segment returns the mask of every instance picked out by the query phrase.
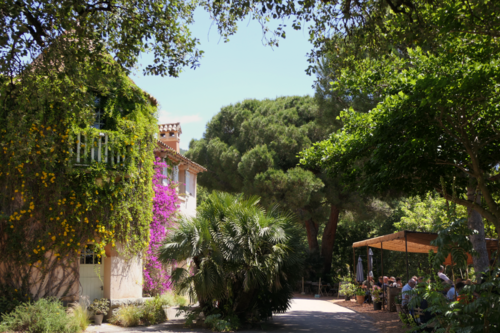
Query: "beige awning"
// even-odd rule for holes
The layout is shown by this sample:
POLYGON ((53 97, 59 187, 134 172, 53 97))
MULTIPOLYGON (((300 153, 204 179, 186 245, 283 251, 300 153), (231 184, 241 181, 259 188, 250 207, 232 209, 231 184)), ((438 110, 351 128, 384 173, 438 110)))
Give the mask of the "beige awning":
POLYGON ((367 246, 386 250, 404 252, 408 251, 410 253, 428 253, 431 249, 437 252, 437 247, 429 244, 438 237, 436 233, 419 232, 405 231, 401 231, 396 233, 382 236, 353 243, 353 248, 367 246), (406 233, 407 246, 406 250, 405 237, 406 233))
MULTIPOLYGON (((377 237, 353 243, 353 248, 368 246, 370 247, 393 251, 406 252, 406 250, 410 253, 428 253, 430 249, 437 253, 437 247, 431 245, 431 242, 437 238, 437 233, 406 231, 401 231, 396 233, 377 237), (405 243, 405 235, 406 233, 407 245, 407 250, 405 243)), ((486 239, 487 250, 491 258, 492 252, 496 251, 498 247, 498 243, 496 239, 486 239)), ((450 255, 446 262, 451 262, 451 259, 450 255)), ((469 254, 469 260, 472 264, 472 258, 469 254)))

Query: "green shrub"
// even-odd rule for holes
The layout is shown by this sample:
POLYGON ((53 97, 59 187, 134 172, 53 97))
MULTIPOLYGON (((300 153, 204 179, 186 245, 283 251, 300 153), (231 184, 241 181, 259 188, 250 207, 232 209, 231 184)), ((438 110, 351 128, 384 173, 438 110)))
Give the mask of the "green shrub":
POLYGON ((240 322, 237 316, 232 315, 225 318, 221 318, 221 314, 214 314, 208 316, 205 320, 205 325, 209 328, 215 331, 222 332, 228 332, 237 330, 240 326, 240 322))
POLYGON ((147 325, 153 325, 162 322, 166 321, 166 316, 162 306, 169 305, 165 302, 165 299, 156 295, 155 297, 149 300, 146 300, 143 306, 143 312, 142 321, 147 325))
POLYGON ((183 307, 188 305, 189 303, 188 299, 184 296, 177 294, 176 294, 172 291, 168 291, 161 296, 163 304, 169 306, 181 306, 183 307))
POLYGON ((15 332, 44 333, 67 333, 80 332, 81 328, 78 321, 74 317, 67 314, 61 302, 55 299, 41 299, 32 303, 28 302, 17 306, 11 313, 3 315, 0 325, 0 332, 15 332))
POLYGON ((2 296, 0 296, 0 316, 4 314, 7 314, 11 312, 18 306, 22 304, 22 302, 18 299, 14 299, 10 297, 2 296))
POLYGON ((167 292, 160 296, 164 305, 169 306, 175 306, 176 304, 176 295, 171 291, 167 291, 167 292))
POLYGON ((110 318, 110 322, 114 324, 126 327, 138 326, 141 322, 141 319, 143 315, 143 307, 139 306, 131 305, 123 306, 117 309, 113 316, 110 318))
POLYGON ((73 317, 75 321, 81 329, 83 331, 85 331, 90 324, 90 315, 87 309, 81 306, 81 305, 77 303, 73 305, 67 311, 69 315, 73 317))
POLYGON ((176 295, 172 292, 168 292, 160 296, 155 296, 154 298, 146 300, 144 304, 140 306, 133 305, 120 307, 113 315, 110 320, 112 323, 126 327, 137 326, 142 324, 147 325, 154 325, 166 321, 165 313, 162 307, 167 306, 186 305, 188 302, 186 298, 182 296, 176 295))
POLYGON ((176 305, 184 307, 188 305, 189 303, 188 299, 184 296, 180 295, 175 295, 175 303, 176 305))
POLYGON ((0 287, 0 318, 4 314, 12 312, 15 308, 25 302, 29 302, 30 298, 28 293, 23 293, 22 291, 11 285, 6 285, 2 284, 0 287))

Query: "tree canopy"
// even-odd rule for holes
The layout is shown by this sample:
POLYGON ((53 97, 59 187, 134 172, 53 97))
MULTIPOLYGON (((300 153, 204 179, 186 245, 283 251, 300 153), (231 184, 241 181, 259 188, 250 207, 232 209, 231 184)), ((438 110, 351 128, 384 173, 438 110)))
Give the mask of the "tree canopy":
POLYGON ((0 5, 0 74, 11 76, 17 75, 24 70, 25 66, 35 59, 52 64, 56 69, 58 62, 86 61, 92 63, 95 57, 102 53, 112 54, 116 62, 126 69, 132 69, 137 63, 137 58, 141 52, 150 52, 154 55, 153 62, 144 68, 144 72, 150 74, 176 76, 183 66, 195 66, 202 53, 196 49, 197 39, 192 36, 188 27, 193 21, 192 15, 197 3, 186 1, 135 1, 125 0, 115 1, 71 0, 55 1, 51 0, 31 1, 23 1, 5 0, 0 5), (61 50, 71 48, 64 59, 49 56, 45 53, 48 47, 61 50))
POLYGON ((351 109, 341 114, 345 125, 343 129, 304 154, 305 160, 315 161, 337 174, 342 174, 344 180, 359 185, 360 190, 372 193, 385 191, 393 187, 411 195, 424 193, 432 189, 439 191, 448 199, 477 210, 499 227, 496 204, 492 195, 497 191, 496 166, 500 158, 498 125, 498 60, 488 56, 491 50, 481 43, 481 50, 472 49, 466 44, 449 43, 450 52, 437 56, 426 53, 420 49, 410 50, 408 59, 391 56, 384 60, 368 60, 360 62, 356 72, 344 72, 339 85, 355 86, 361 89, 380 92, 385 98, 369 114, 358 113, 351 109), (469 175, 477 180, 479 187, 488 204, 478 205, 463 198, 469 184, 469 175))
POLYGON ((299 161, 297 153, 326 137, 328 132, 314 123, 317 108, 312 97, 282 97, 275 100, 246 100, 240 103, 224 107, 207 125, 206 131, 202 140, 193 140, 186 156, 207 167, 209 172, 199 175, 199 183, 207 188, 236 193, 259 194, 265 207, 278 203, 283 207, 296 211, 317 200, 313 195, 325 185, 312 172, 296 166, 299 161))
POLYGON ((368 54, 375 56, 391 52, 404 53, 407 47, 420 46, 429 50, 440 43, 440 37, 447 34, 469 34, 498 37, 500 24, 500 5, 493 1, 483 0, 441 0, 429 2, 424 0, 367 0, 295 1, 291 0, 251 1, 155 1, 151 2, 123 0, 117 1, 96 1, 92 0, 64 1, 43 0, 39 1, 23 1, 5 0, 0 5, 0 74, 14 76, 21 72, 26 64, 39 57, 48 47, 69 48, 60 41, 71 42, 69 47, 79 51, 72 53, 75 58, 66 56, 65 62, 75 60, 92 62, 93 55, 103 52, 112 54, 117 62, 125 68, 130 69, 134 67, 141 52, 152 52, 154 60, 143 69, 148 74, 177 76, 183 66, 196 66, 203 53, 196 48, 198 41, 190 32, 189 25, 193 23, 193 12, 198 6, 209 12, 220 34, 226 41, 237 32, 237 22, 248 17, 259 21, 271 45, 278 45, 280 38, 286 38, 287 23, 294 29, 307 28, 313 48, 309 55, 309 73, 316 70, 316 61, 326 54, 335 54, 341 45, 351 45, 352 54, 356 57, 368 54), (273 30, 268 25, 270 20, 286 19, 273 30))
POLYGON ((451 34, 469 34, 494 37, 500 36, 500 4, 487 0, 440 0, 436 1, 414 0, 344 0, 314 1, 272 0, 270 1, 209 1, 204 4, 205 8, 211 12, 221 34, 226 37, 236 32, 236 25, 239 19, 249 16, 259 21, 268 35, 270 44, 279 44, 279 38, 286 38, 287 23, 294 29, 307 29, 313 47, 309 55, 310 65, 307 72, 316 72, 316 61, 325 55, 337 53, 342 46, 349 45, 352 58, 338 59, 349 65, 353 60, 369 55, 373 57, 384 56, 388 53, 404 54, 407 48, 419 46, 431 51, 439 44, 442 37, 451 34), (272 31, 267 24, 272 19, 286 19, 272 31))
MULTIPOLYGON (((333 106, 327 101, 324 108, 318 106, 317 100, 323 97, 317 95, 317 99, 311 97, 282 97, 275 100, 247 100, 237 104, 224 107, 208 124, 203 139, 192 141, 187 156, 197 162, 207 167, 209 172, 199 175, 199 184, 211 190, 216 190, 260 196, 264 206, 270 207, 277 204, 283 209, 293 211, 306 227, 310 253, 320 253, 324 260, 323 272, 328 273, 331 267, 333 246, 339 214, 345 211, 364 211, 364 200, 355 192, 345 191, 335 178, 329 176, 320 168, 307 169, 297 165, 299 152, 311 146, 315 142, 323 139, 338 126, 337 121, 328 121, 321 115, 338 113, 340 106, 333 106), (322 234, 321 249, 318 240, 318 233, 322 224, 326 224, 322 234)), ((339 105, 352 105, 352 100, 345 96, 336 96, 329 101, 337 101, 339 105)))
MULTIPOLYGON (((303 163, 323 166, 361 192, 373 194, 395 190, 408 195, 421 195, 432 190, 437 191, 447 199, 468 208, 473 217, 476 211, 492 222, 499 231, 500 225, 498 203, 494 196, 498 189, 497 176, 499 134, 497 130, 498 124, 498 41, 496 37, 481 34, 460 32, 439 36, 439 42, 428 51, 421 47, 407 48, 404 54, 395 52, 376 57, 368 57, 352 61, 349 67, 344 66, 333 88, 340 90, 358 90, 381 97, 381 102, 368 113, 358 113, 352 108, 343 112, 341 118, 344 122, 344 128, 305 153, 303 163)), ((475 219, 479 224, 470 227, 477 230, 484 244, 484 230, 480 216, 469 219, 471 224, 475 219)), ((486 247, 483 243, 482 265, 481 270, 487 267, 486 247)))

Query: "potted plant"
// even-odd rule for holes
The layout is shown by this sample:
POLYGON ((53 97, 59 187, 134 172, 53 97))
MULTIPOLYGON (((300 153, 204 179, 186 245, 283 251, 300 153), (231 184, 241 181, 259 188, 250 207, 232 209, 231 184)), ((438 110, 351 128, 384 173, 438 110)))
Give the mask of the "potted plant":
POLYGON ((105 314, 106 316, 109 309, 109 302, 107 299, 103 298, 101 299, 94 299, 94 301, 88 307, 88 309, 94 312, 94 323, 97 325, 101 325, 105 314))
POLYGON ((383 291, 381 290, 377 288, 376 288, 372 290, 372 298, 374 306, 374 310, 381 310, 382 306, 381 298, 380 297, 380 293, 383 291))
POLYGON ((365 291, 363 289, 359 288, 355 291, 356 299, 357 303, 360 305, 362 305, 364 303, 365 299, 365 291))
POLYGON ((356 286, 353 284, 349 282, 350 283, 345 283, 341 285, 339 292, 340 294, 345 296, 345 300, 348 301, 350 301, 351 297, 355 295, 356 291, 356 286))
POLYGON ((395 301, 396 309, 398 313, 402 312, 402 298, 401 300, 400 295, 396 296, 395 297, 395 301))

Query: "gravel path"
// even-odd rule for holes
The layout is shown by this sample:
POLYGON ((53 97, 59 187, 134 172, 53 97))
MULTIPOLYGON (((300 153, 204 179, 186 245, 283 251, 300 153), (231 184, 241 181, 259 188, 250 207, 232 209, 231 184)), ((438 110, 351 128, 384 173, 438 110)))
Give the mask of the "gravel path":
MULTIPOLYGON (((287 313, 276 315, 265 329, 239 331, 239 333, 257 333, 280 332, 309 332, 313 333, 328 332, 381 332, 374 325, 372 320, 351 310, 321 299, 302 299, 296 298, 292 300, 292 307, 287 313)), ((179 323, 166 323, 158 325, 145 327, 124 328, 107 324, 100 326, 90 326, 87 332, 103 333, 112 332, 125 332, 136 333, 140 332, 163 333, 186 332, 198 332, 203 333, 210 332, 209 330, 194 328, 185 328, 179 323)))

